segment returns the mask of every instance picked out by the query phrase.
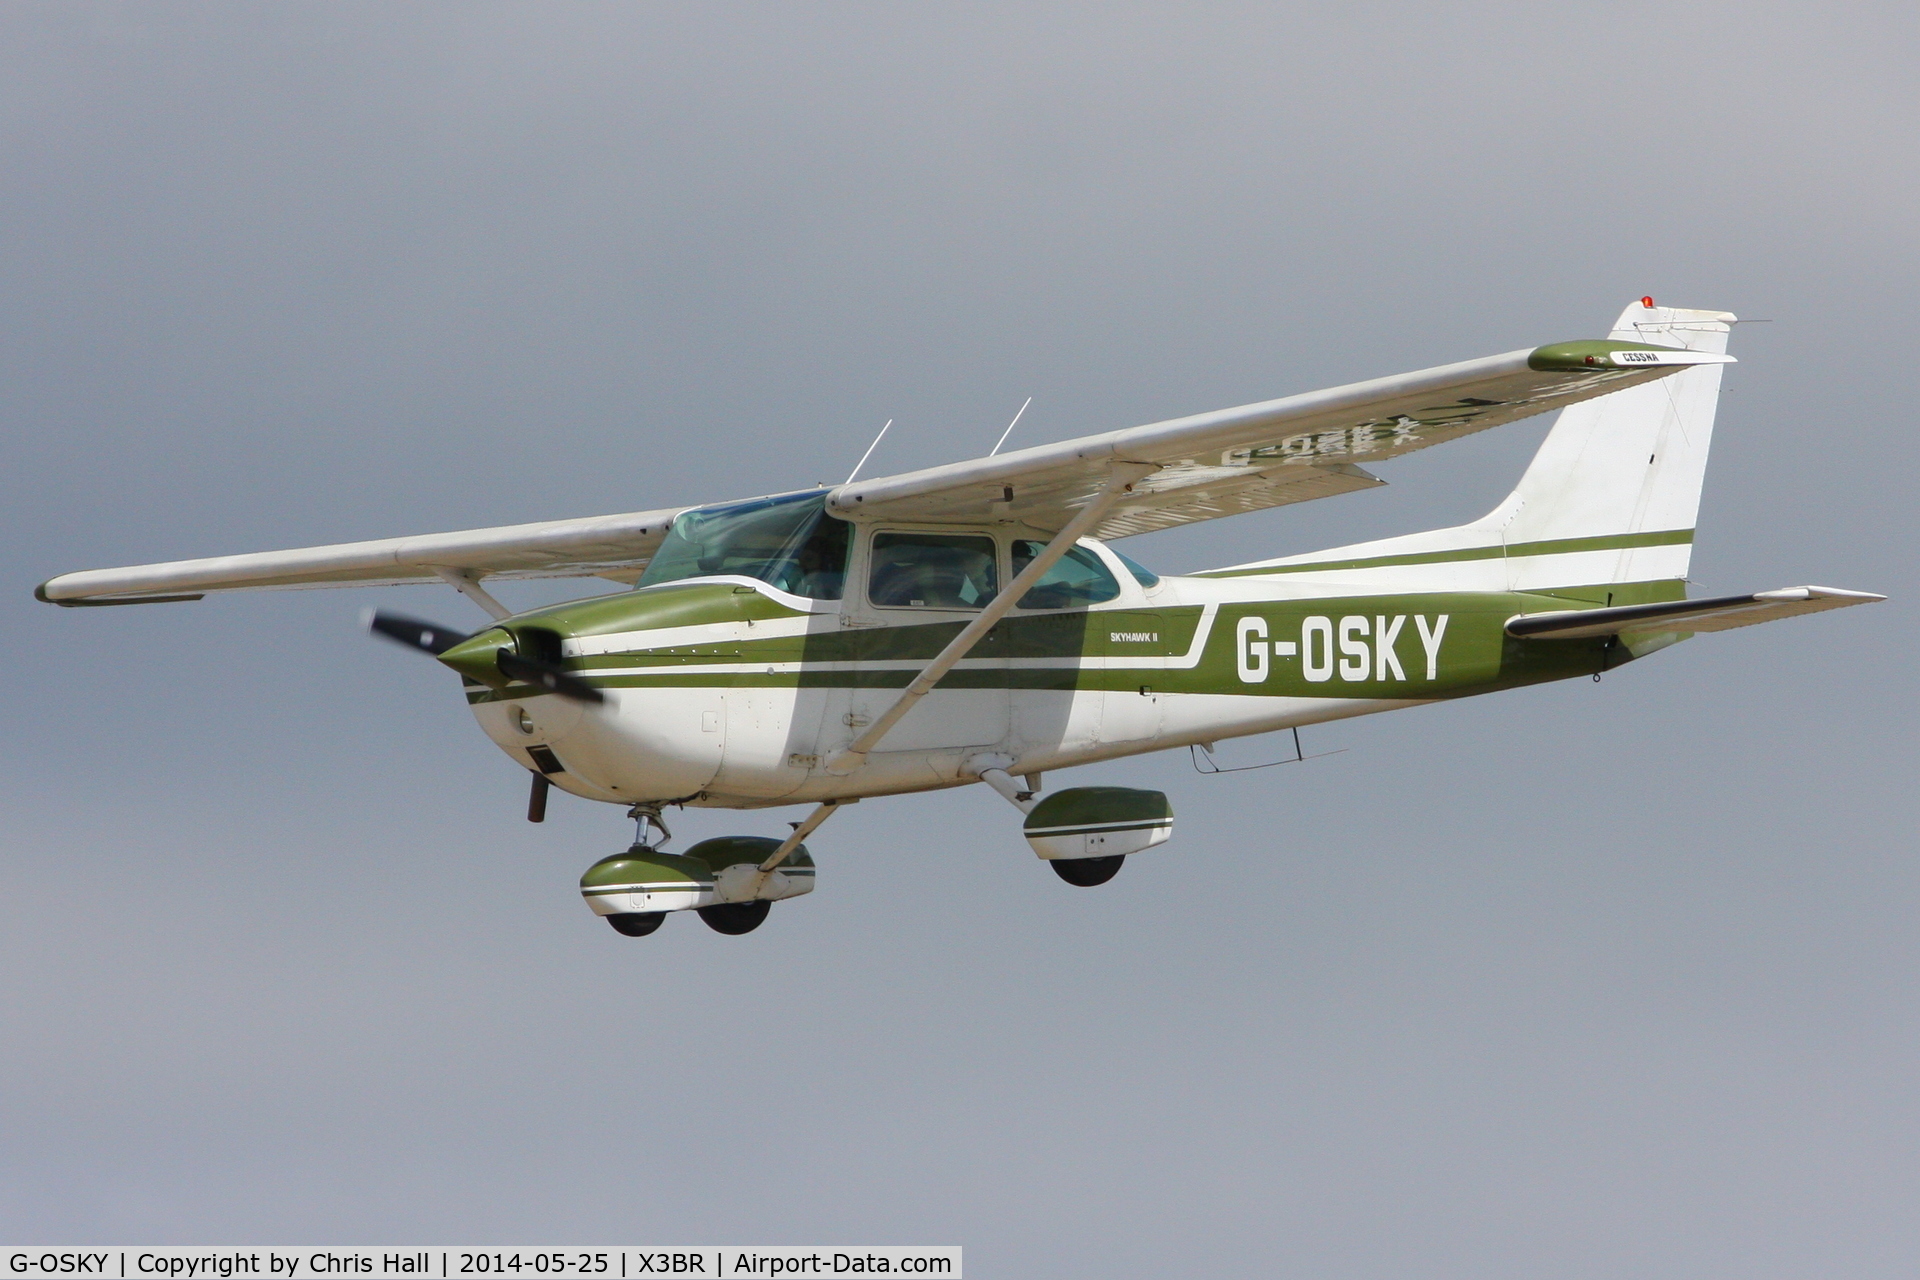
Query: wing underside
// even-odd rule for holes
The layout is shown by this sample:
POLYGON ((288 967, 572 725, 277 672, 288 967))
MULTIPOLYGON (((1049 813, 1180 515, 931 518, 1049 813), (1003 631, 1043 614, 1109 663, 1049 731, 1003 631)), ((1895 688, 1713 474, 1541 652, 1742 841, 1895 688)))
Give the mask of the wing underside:
MULTIPOLYGON (((1609 339, 1557 344, 841 486, 827 497, 832 510, 846 518, 940 524, 1016 523, 1056 531, 1103 488, 1117 463, 1150 467, 1093 529, 1095 536, 1113 538, 1374 487, 1382 483, 1366 466, 1679 371, 1690 364, 1727 361, 1725 356, 1609 339)), ((641 575, 682 508, 72 573, 49 580, 35 592, 44 601, 66 605, 131 603, 194 598, 216 591, 433 582, 454 575, 465 579, 597 576, 631 584, 641 575)))

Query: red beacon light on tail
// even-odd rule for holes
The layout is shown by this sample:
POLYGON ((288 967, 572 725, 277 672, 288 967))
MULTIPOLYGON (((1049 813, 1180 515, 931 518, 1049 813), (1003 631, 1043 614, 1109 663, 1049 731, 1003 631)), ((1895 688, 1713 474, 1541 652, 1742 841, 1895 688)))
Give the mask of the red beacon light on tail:
POLYGON ((1650 309, 1655 308, 1655 299, 1651 296, 1643 296, 1640 301, 1643 307, 1650 309))

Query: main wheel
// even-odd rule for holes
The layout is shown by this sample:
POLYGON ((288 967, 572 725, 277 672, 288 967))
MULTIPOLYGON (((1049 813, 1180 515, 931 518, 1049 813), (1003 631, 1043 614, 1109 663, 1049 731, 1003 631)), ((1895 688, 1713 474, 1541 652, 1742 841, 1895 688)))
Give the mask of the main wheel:
POLYGON ((1050 860, 1049 864, 1057 875, 1069 884, 1081 887, 1093 887, 1111 880, 1123 866, 1126 854, 1099 857, 1050 860))
POLYGON ((724 935, 743 935, 756 929, 768 917, 772 903, 763 899, 747 902, 718 904, 697 909, 700 916, 709 927, 724 935))
POLYGON ((647 936, 659 928, 665 917, 666 912, 649 912, 645 913, 627 913, 613 914, 605 917, 608 923, 618 932, 625 936, 632 937, 647 936))

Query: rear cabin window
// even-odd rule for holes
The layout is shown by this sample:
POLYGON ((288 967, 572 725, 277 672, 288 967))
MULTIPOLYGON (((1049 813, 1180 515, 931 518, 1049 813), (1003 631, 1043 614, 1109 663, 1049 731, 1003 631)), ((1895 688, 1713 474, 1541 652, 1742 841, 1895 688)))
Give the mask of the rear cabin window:
POLYGON ((980 609, 997 594, 996 545, 992 537, 908 532, 876 532, 873 538, 868 600, 876 607, 916 607, 950 609, 980 609))
MULTIPOLYGON (((1062 609, 1106 602, 1118 598, 1120 585, 1095 552, 1078 546, 1072 548, 1044 574, 1018 603, 1022 609, 1062 609)), ((1044 543, 1030 540, 1016 540, 1013 545, 1012 569, 1017 574, 1046 548, 1044 543)))
POLYGON ((852 525, 825 513, 825 492, 811 492, 701 508, 680 514, 637 585, 643 587, 700 577, 728 575, 751 577, 794 595, 821 600, 839 600, 843 596, 852 525))
POLYGON ((1158 585, 1161 579, 1159 575, 1148 569, 1123 553, 1109 546, 1107 550, 1117 558, 1143 588, 1150 589, 1158 585))

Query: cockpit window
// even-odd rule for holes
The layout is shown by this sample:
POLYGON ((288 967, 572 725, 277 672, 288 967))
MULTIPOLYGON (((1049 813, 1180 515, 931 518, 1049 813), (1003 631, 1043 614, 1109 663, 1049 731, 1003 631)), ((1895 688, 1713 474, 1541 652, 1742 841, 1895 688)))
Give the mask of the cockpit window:
POLYGON ((997 594, 996 547, 992 537, 908 532, 878 532, 873 536, 869 599, 873 606, 980 609, 997 594))
POLYGON ((843 595, 852 525, 825 513, 825 492, 811 492, 701 508, 680 514, 637 585, 643 587, 704 576, 735 575, 753 578, 795 595, 818 600, 839 600, 843 595))
MULTIPOLYGON (((1094 551, 1077 546, 1068 550, 1019 601, 1022 609, 1058 609, 1105 602, 1117 598, 1120 593, 1119 584, 1094 551)), ((1013 545, 1012 568, 1017 574, 1046 548, 1044 543, 1031 540, 1016 540, 1013 545)))

